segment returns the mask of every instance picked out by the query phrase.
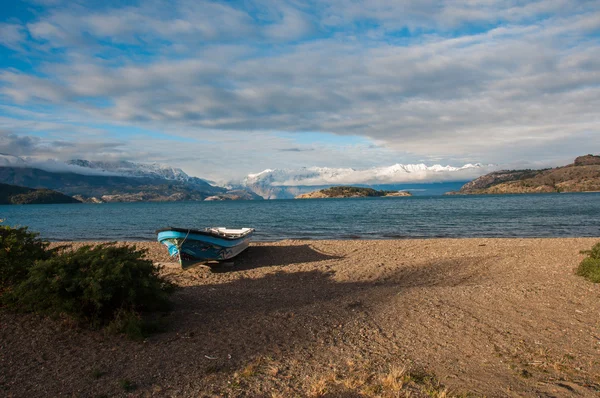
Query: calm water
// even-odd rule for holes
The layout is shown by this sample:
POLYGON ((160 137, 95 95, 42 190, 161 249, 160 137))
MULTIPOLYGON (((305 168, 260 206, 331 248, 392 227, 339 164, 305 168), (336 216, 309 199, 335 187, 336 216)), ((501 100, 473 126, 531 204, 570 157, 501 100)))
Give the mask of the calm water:
POLYGON ((600 237, 600 193, 565 194, 474 196, 418 196, 407 198, 378 198, 208 202, 162 203, 136 203, 0 206, 0 218, 10 225, 26 225, 51 240, 154 240, 154 230, 168 226, 200 228, 207 226, 252 227, 257 229, 256 240, 275 240, 287 238, 334 239, 357 238, 375 239, 386 238, 474 237, 539 237, 584 236, 600 237))

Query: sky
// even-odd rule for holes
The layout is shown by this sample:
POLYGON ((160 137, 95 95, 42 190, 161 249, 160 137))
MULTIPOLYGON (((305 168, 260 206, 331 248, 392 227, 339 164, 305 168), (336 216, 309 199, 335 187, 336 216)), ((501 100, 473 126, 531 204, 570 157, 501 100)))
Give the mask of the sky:
POLYGON ((316 1, 276 0, 201 1, 3 0, 0 4, 0 153, 56 159, 123 160, 166 163, 183 169, 189 174, 216 180, 234 178, 269 168, 330 167, 362 168, 417 163, 460 166, 467 163, 495 164, 510 167, 542 167, 564 165, 580 154, 600 153, 600 2, 555 0, 476 0, 454 1, 414 0, 330 0, 316 1))

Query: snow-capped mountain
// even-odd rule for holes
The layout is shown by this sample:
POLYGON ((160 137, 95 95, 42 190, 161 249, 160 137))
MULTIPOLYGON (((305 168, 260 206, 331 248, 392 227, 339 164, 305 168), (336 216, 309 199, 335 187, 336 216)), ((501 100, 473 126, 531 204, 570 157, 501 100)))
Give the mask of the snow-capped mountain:
POLYGON ((428 166, 424 164, 396 164, 388 167, 377 167, 366 169, 314 167, 295 169, 267 169, 261 172, 248 175, 238 184, 266 198, 290 198, 302 193, 310 192, 317 187, 354 184, 370 186, 408 183, 431 182, 464 181, 478 177, 495 169, 494 165, 468 164, 460 167, 436 165, 428 166))
POLYGON ((224 199, 249 198, 255 199, 254 194, 244 195, 244 191, 229 193, 225 188, 214 186, 202 179, 188 175, 180 169, 160 164, 148 164, 120 161, 99 161, 75 160, 64 162, 56 160, 31 157, 24 158, 8 155, 0 155, 0 183, 36 188, 48 188, 70 195, 80 195, 84 198, 93 198, 97 201, 153 201, 198 200, 217 195, 224 195, 224 199))
POLYGON ((158 163, 139 163, 127 161, 92 161, 81 159, 75 159, 64 162, 57 160, 14 156, 0 153, 0 167, 28 167, 35 168, 52 172, 68 172, 85 175, 113 176, 134 177, 160 179, 178 181, 192 184, 196 183, 215 185, 213 182, 196 177, 190 176, 181 169, 167 165, 158 163))
POLYGON ((27 161, 21 157, 5 154, 0 153, 0 167, 24 167, 27 165, 27 161))
POLYGON ((157 163, 152 163, 148 164, 142 163, 137 163, 126 161, 92 161, 80 159, 75 159, 66 162, 67 164, 84 168, 92 169, 129 177, 138 177, 155 178, 180 181, 188 181, 195 177, 191 177, 182 170, 168 165, 157 163))

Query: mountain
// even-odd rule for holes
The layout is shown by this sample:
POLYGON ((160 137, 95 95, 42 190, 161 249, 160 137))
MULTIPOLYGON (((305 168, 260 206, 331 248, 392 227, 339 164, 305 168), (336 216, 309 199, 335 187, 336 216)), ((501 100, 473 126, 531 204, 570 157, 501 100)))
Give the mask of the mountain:
POLYGON ((87 175, 68 172, 54 172, 28 167, 0 167, 0 182, 34 188, 41 188, 52 189, 71 196, 80 195, 84 198, 96 198, 100 201, 125 201, 202 200, 208 196, 225 192, 224 188, 214 187, 207 184, 202 188, 195 185, 189 185, 183 182, 154 178, 141 178, 106 175, 87 175))
POLYGON ((386 197, 413 196, 408 192, 376 190, 369 188, 346 186, 335 186, 332 187, 296 196, 296 199, 334 198, 347 198, 370 197, 386 197))
POLYGON ((158 163, 138 163, 126 161, 95 161, 76 159, 64 163, 59 161, 30 159, 0 154, 0 182, 28 187, 53 189, 68 195, 75 195, 85 202, 142 201, 226 200, 292 199, 298 195, 334 186, 351 185, 368 188, 397 191, 409 189, 418 194, 436 194, 459 188, 463 181, 467 181, 486 173, 494 166, 477 164, 468 164, 460 167, 418 164, 397 164, 387 167, 377 167, 366 169, 314 167, 295 169, 268 169, 256 174, 248 174, 243 180, 231 182, 224 188, 201 178, 190 176, 181 169, 158 163))
POLYGON ((438 165, 428 166, 424 164, 397 164, 387 167, 377 167, 365 169, 314 167, 295 169, 267 169, 259 173, 249 175, 241 182, 231 182, 229 185, 250 190, 266 199, 290 199, 302 194, 338 185, 352 185, 370 187, 384 186, 388 189, 401 190, 401 184, 412 184, 425 181, 441 182, 456 181, 466 181, 484 174, 494 167, 493 165, 467 164, 461 167, 445 166, 438 165))
POLYGON ((458 191, 450 194, 493 194, 516 193, 539 193, 562 192, 579 192, 600 191, 600 156, 595 156, 590 154, 576 158, 573 164, 555 168, 536 170, 506 170, 493 172, 480 177, 466 184, 458 191))
POLYGON ((181 169, 167 165, 158 163, 138 163, 127 161, 92 161, 80 159, 76 159, 65 162, 66 164, 105 173, 129 177, 160 179, 184 182, 191 185, 196 185, 199 187, 205 188, 207 184, 215 186, 211 182, 197 177, 190 176, 181 169))
POLYGON ((71 196, 76 195, 83 201, 93 202, 154 201, 174 201, 203 200, 208 197, 227 193, 227 189, 215 186, 200 178, 189 176, 180 169, 160 164, 145 164, 129 162, 96 162, 79 159, 65 163, 54 161, 37 161, 4 154, 0 156, 0 182, 3 183, 34 188, 52 189, 71 196))
POLYGON ((80 203, 80 201, 76 199, 58 192, 46 189, 35 189, 0 183, 0 204, 45 204, 80 203))
POLYGON ((0 153, 0 167, 22 167, 27 166, 27 161, 23 158, 11 155, 0 153))

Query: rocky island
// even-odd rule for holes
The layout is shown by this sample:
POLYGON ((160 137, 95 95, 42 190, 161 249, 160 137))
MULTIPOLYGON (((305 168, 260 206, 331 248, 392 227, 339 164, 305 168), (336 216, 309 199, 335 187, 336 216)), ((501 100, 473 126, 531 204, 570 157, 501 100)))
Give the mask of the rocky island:
POLYGON ((299 195, 294 198, 299 199, 330 198, 346 198, 369 197, 391 197, 412 196, 411 193, 404 191, 394 191, 376 190, 371 188, 367 188, 347 186, 337 186, 299 195))
POLYGON ((480 177, 464 185, 459 191, 446 193, 450 194, 501 194, 534 193, 579 192, 587 192, 600 191, 600 156, 590 155, 577 157, 573 163, 565 166, 547 169, 535 170, 506 170, 493 172, 480 177))
POLYGON ((221 194, 210 196, 204 199, 206 201, 220 201, 241 200, 263 200, 263 197, 258 195, 253 192, 245 190, 231 190, 221 194))
POLYGON ((0 204, 45 204, 80 203, 80 201, 74 198, 52 190, 46 189, 36 189, 0 183, 0 204))

